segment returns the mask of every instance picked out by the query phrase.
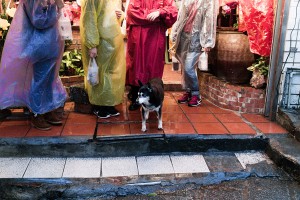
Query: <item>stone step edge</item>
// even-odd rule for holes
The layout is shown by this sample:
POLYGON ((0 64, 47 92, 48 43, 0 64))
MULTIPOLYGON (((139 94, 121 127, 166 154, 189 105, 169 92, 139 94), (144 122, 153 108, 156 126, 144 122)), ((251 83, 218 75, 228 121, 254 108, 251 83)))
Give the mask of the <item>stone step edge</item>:
POLYGON ((61 156, 68 157, 75 156, 82 157, 108 157, 131 156, 151 155, 175 152, 197 152, 220 151, 234 151, 257 150, 265 150, 268 143, 268 138, 257 138, 248 136, 204 136, 200 135, 196 136, 158 135, 143 135, 139 135, 135 136, 131 136, 98 138, 94 140, 90 137, 64 137, 66 138, 54 137, 18 138, 0 138, 0 157, 29 156, 50 156, 57 157, 61 156))
POLYGON ((280 137, 279 139, 273 138, 271 138, 266 148, 266 153, 273 161, 277 166, 281 167, 290 175, 296 180, 300 183, 300 154, 298 154, 297 158, 293 153, 294 149, 298 149, 298 153, 300 148, 299 143, 293 138, 288 138, 290 144, 289 146, 285 146, 280 143, 280 137))

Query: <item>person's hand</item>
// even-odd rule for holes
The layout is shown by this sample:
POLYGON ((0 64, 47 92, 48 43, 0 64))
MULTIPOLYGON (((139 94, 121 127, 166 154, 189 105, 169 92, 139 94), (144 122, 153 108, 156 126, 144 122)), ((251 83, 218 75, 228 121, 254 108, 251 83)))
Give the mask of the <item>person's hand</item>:
POLYGON ((172 34, 171 37, 171 42, 175 43, 177 39, 177 34, 172 34))
POLYGON ((123 13, 123 11, 119 9, 115 10, 115 12, 118 20, 119 19, 122 17, 123 13))
POLYGON ((207 52, 208 52, 212 49, 209 47, 204 47, 203 46, 202 51, 207 52))
POLYGON ((57 6, 58 6, 59 10, 63 8, 64 6, 64 1, 63 0, 50 0, 50 2, 53 1, 54 4, 54 1, 57 6))
POLYGON ((48 0, 47 3, 49 4, 53 4, 57 2, 54 0, 48 0))
POLYGON ((160 14, 159 11, 155 11, 153 12, 149 14, 148 14, 146 18, 150 21, 154 21, 155 19, 159 17, 160 14))
POLYGON ((97 55, 97 48, 93 48, 89 50, 89 55, 91 58, 95 58, 97 55))

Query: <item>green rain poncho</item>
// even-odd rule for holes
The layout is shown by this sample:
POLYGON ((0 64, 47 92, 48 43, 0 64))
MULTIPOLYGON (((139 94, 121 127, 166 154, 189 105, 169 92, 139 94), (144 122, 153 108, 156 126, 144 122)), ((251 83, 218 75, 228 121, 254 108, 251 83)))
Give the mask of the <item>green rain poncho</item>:
POLYGON ((82 45, 83 64, 85 73, 85 85, 89 98, 91 104, 101 106, 113 106, 121 103, 123 99, 125 84, 125 77, 126 69, 125 60, 124 37, 121 33, 120 25, 121 21, 117 19, 115 11, 117 8, 121 9, 121 0, 82 0, 80 30, 82 45), (97 48, 98 56, 95 58, 99 67, 99 84, 92 86, 86 81, 87 70, 90 57, 89 58, 88 50, 95 47, 97 48))

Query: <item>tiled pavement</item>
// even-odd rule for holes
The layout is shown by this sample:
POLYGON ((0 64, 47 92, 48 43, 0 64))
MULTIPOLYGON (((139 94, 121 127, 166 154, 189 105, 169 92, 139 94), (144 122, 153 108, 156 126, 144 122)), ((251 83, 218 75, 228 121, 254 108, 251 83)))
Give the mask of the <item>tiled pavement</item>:
MULTIPOLYGON (((155 113, 150 113, 149 119, 147 125, 147 134, 159 133, 160 134, 185 134, 194 135, 198 134, 205 135, 243 135, 254 136, 258 134, 283 134, 288 132, 276 123, 269 120, 261 115, 253 114, 241 114, 231 111, 222 109, 209 102, 204 99, 201 106, 197 107, 189 107, 185 104, 177 104, 176 99, 182 94, 179 92, 173 92, 169 91, 165 93, 165 98, 163 106, 163 130, 157 130, 157 121, 155 113)), ((65 106, 65 111, 63 117, 63 126, 53 126, 50 131, 40 131, 31 127, 29 118, 10 119, 0 122, 0 137, 22 138, 23 137, 57 137, 80 136, 92 136, 94 132, 96 121, 96 115, 82 114, 74 112, 74 104, 68 101, 65 106)), ((107 119, 100 119, 99 122, 103 122, 99 127, 97 136, 108 136, 142 134, 141 129, 141 122, 140 111, 128 111, 127 106, 129 104, 124 97, 124 103, 117 106, 117 109, 121 112, 120 116, 107 119)), ((18 113, 22 113, 22 110, 14 110, 14 116, 18 116, 18 113)))
POLYGON ((150 156, 114 157, 85 158, 71 157, 64 158, 36 157, 28 157, 0 158, 0 178, 86 178, 102 178, 113 177, 153 175, 171 175, 175 176, 181 174, 225 172, 234 173, 242 172, 247 170, 248 165, 253 165, 263 163, 269 168, 272 168, 273 164, 264 153, 251 151, 252 152, 243 152, 233 153, 227 152, 217 153, 191 154, 181 155, 177 154, 150 156))
MULTIPOLYGON (((202 105, 198 107, 189 107, 185 104, 178 104, 176 101, 182 92, 176 92, 166 91, 163 107, 163 131, 157 131, 157 122, 155 114, 151 112, 147 125, 147 134, 159 133, 160 134, 186 134, 194 135, 198 134, 205 135, 241 135, 253 136, 257 134, 276 134, 287 133, 287 131, 275 123, 270 121, 261 115, 251 114, 240 114, 229 110, 225 110, 218 107, 209 102, 204 99, 202 105)), ((71 101, 65 104, 65 112, 63 118, 63 126, 53 126, 52 131, 40 131, 32 128, 28 119, 13 120, 0 121, 0 138, 46 137, 88 136, 92 136, 94 132, 96 121, 96 117, 93 115, 74 113, 74 105, 71 101)), ((100 136, 107 136, 126 135, 141 134, 141 120, 140 111, 128 111, 127 107, 128 105, 127 99, 124 97, 123 104, 117 106, 117 109, 122 112, 120 116, 100 121, 109 124, 101 124, 97 134, 100 136)), ((165 64, 163 80, 166 85, 170 86, 175 85, 180 86, 181 75, 179 71, 173 71, 171 65, 165 64)), ((23 110, 13 110, 17 113, 23 110)))

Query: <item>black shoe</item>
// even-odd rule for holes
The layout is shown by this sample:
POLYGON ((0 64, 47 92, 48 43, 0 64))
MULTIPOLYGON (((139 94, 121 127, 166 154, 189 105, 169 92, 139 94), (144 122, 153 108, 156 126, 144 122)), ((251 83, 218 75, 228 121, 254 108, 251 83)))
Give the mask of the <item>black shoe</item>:
POLYGON ((109 112, 105 110, 99 110, 97 113, 98 118, 105 119, 110 117, 111 116, 109 112))
POLYGON ((128 109, 131 111, 138 110, 141 106, 141 105, 135 102, 130 104, 128 109))
POLYGON ((6 118, 11 115, 12 115, 12 111, 11 113, 10 109, 2 109, 4 110, 0 110, 0 120, 2 120, 6 118))
POLYGON ((121 113, 117 110, 116 110, 114 106, 110 106, 106 108, 108 109, 107 110, 111 117, 112 116, 119 116, 120 114, 121 113))
POLYGON ((96 106, 98 107, 94 107, 93 113, 99 118, 104 119, 109 118, 111 116, 109 112, 108 111, 108 107, 106 106, 96 106))

